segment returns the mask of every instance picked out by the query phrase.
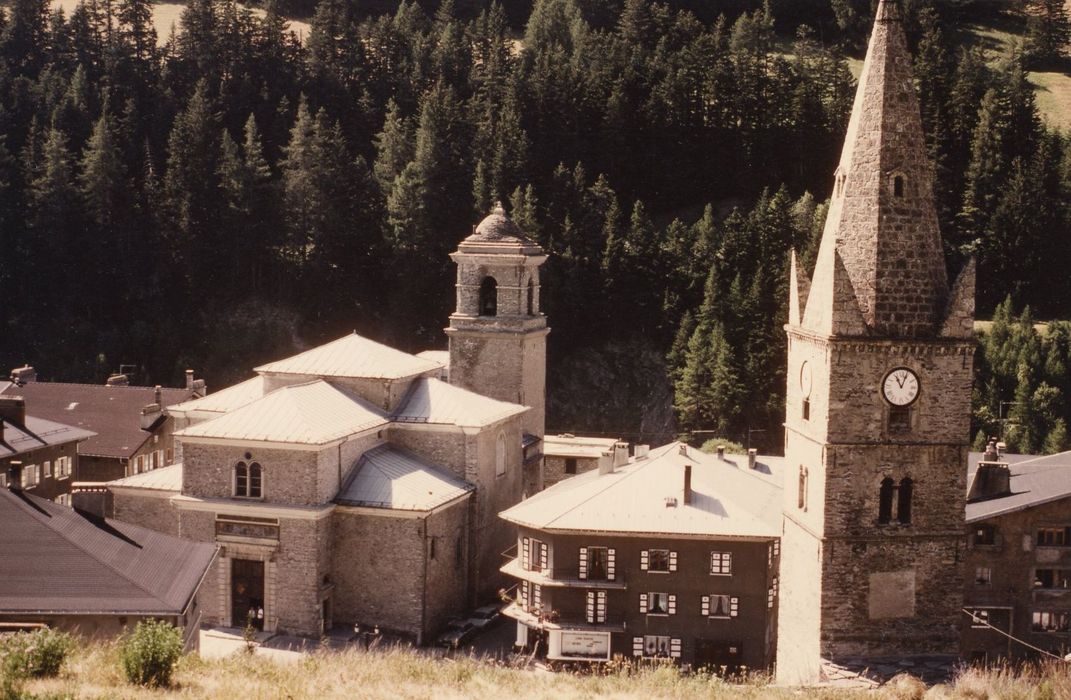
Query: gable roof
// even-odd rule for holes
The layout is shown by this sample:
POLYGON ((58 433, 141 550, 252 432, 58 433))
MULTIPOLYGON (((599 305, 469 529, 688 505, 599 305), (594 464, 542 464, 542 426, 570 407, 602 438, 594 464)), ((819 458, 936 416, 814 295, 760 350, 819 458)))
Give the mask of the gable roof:
POLYGON ((0 459, 32 451, 42 447, 64 444, 88 439, 94 436, 93 432, 79 428, 31 416, 26 416, 24 425, 19 425, 9 421, 4 421, 2 435, 0 435, 0 459))
POLYGON ((447 383, 435 378, 424 377, 414 382, 407 396, 391 419, 401 423, 423 423, 455 425, 462 427, 482 427, 515 415, 519 415, 531 409, 524 406, 493 399, 447 383))
MULTIPOLYGON (((152 430, 141 430, 141 409, 156 402, 154 387, 132 386, 108 386, 102 385, 35 381, 17 385, 11 384, 0 391, 4 395, 19 395, 25 398, 28 411, 40 418, 80 428, 95 433, 79 446, 79 455, 113 458, 130 458, 152 434, 152 430)), ((194 396, 195 392, 191 389, 161 388, 161 400, 164 405, 180 403, 194 396)))
POLYGON ((264 373, 294 374, 328 378, 352 378, 397 379, 415 376, 440 367, 439 363, 429 359, 417 357, 376 342, 354 333, 296 355, 255 368, 255 372, 264 373))
POLYGON ((564 480, 501 513, 501 517, 516 524, 543 530, 694 536, 771 538, 780 536, 782 503, 781 473, 784 458, 760 457, 756 469, 748 469, 746 460, 720 459, 679 443, 672 443, 649 453, 647 458, 634 461, 607 474, 592 471, 564 480), (684 465, 692 465, 693 502, 687 506, 683 500, 684 465), (676 499, 676 506, 667 505, 667 498, 676 499))
MULTIPOLYGON (((1002 455, 1001 461, 1009 463, 1011 495, 966 503, 966 521, 970 523, 1071 497, 1071 451, 1050 455, 1031 458, 1021 455, 1002 455)), ((967 483, 969 488, 981 456, 979 453, 971 453, 967 483)))
POLYGON ((175 433, 178 438, 213 438, 311 445, 323 445, 365 430, 387 425, 388 421, 383 413, 354 394, 322 380, 282 387, 254 401, 223 415, 186 428, 175 433))
POLYGON ((543 455, 550 457, 598 458, 606 452, 613 451, 618 441, 611 438, 600 438, 565 435, 559 435, 553 436, 549 435, 544 437, 543 444, 543 455))
POLYGON ((173 405, 167 406, 168 411, 174 413, 184 413, 192 411, 223 414, 249 403, 265 394, 265 378, 259 375, 249 379, 205 396, 173 405))
POLYGON ((181 463, 150 470, 108 482, 108 487, 119 487, 151 490, 180 492, 182 488, 183 467, 181 463))
POLYGON ((389 445, 381 445, 365 452, 350 478, 335 500, 339 504, 417 511, 429 511, 475 490, 471 484, 445 471, 423 461, 414 455, 389 445))
POLYGON ((0 567, 0 613, 129 614, 181 614, 194 594, 217 552, 215 545, 184 540, 119 521, 97 518, 19 491, 4 489, 0 491, 0 549, 4 557, 4 566, 0 567))

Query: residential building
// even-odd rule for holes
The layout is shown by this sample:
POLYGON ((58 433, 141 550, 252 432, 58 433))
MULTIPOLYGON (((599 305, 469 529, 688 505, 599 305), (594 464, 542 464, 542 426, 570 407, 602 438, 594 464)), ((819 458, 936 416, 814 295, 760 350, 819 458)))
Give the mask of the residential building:
POLYGON ((515 600, 504 613, 517 621, 517 644, 528 645, 545 641, 546 658, 557 661, 607 661, 616 656, 673 659, 683 664, 731 670, 768 668, 774 660, 779 581, 782 461, 778 458, 733 462, 675 442, 649 452, 639 445, 633 459, 623 466, 606 460, 600 469, 568 478, 501 513, 502 518, 518 527, 517 555, 501 569, 516 580, 515 600))
POLYGON ((838 662, 888 660, 894 665, 915 655, 956 655, 961 620, 965 474, 968 447, 973 356, 974 264, 969 262, 950 286, 934 202, 932 179, 899 0, 880 0, 850 120, 812 281, 793 259, 790 274, 786 416, 782 606, 779 618, 777 678, 785 684, 812 683, 820 679, 822 658, 838 662))
POLYGON ((33 415, 55 422, 71 425, 95 433, 79 444, 79 471, 76 478, 81 481, 102 482, 161 467, 174 463, 173 422, 164 410, 164 406, 205 395, 204 381, 193 379, 193 371, 187 371, 187 387, 181 388, 130 386, 125 375, 113 375, 106 385, 37 381, 37 374, 33 367, 25 366, 11 371, 11 383, 0 383, 0 396, 23 396, 33 410, 33 415))
POLYGON ((1037 658, 1047 652, 1063 657, 1071 650, 1071 452, 1039 457, 999 455, 994 442, 981 458, 972 460, 968 480, 971 485, 966 506, 967 540, 964 605, 970 616, 965 616, 961 638, 962 655, 966 660, 991 662, 1003 659, 1037 658))
POLYGON ((95 436, 92 432, 26 414, 26 402, 22 396, 0 396, 0 488, 15 487, 34 495, 68 506, 70 501, 71 484, 78 471, 78 444, 95 436))
POLYGON ((242 626, 248 620, 265 630, 317 635, 334 624, 373 626, 408 634, 421 642, 463 609, 495 597, 502 584, 501 553, 515 542, 515 529, 495 515, 520 501, 526 475, 541 470, 542 419, 518 399, 543 406, 543 343, 547 329, 538 305, 538 267, 545 257, 498 208, 459 247, 458 306, 448 331, 450 383, 444 382, 440 355, 413 356, 354 334, 256 368, 254 378, 205 397, 170 406, 181 464, 110 483, 115 517, 192 539, 221 545, 221 557, 210 579, 213 595, 205 603, 205 619, 214 624, 242 626))
POLYGON ((544 463, 542 488, 549 487, 568 477, 598 469, 601 461, 609 459, 618 467, 628 460, 628 444, 612 438, 598 438, 578 436, 570 434, 560 434, 553 436, 546 436, 544 440, 544 463))
POLYGON ((182 629, 187 649, 196 645, 201 616, 202 583, 216 555, 216 545, 188 541, 115 520, 98 518, 35 496, 17 487, 0 489, 0 549, 3 553, 3 564, 0 568, 0 622, 10 627, 43 625, 92 638, 115 638, 143 619, 163 619, 182 629))

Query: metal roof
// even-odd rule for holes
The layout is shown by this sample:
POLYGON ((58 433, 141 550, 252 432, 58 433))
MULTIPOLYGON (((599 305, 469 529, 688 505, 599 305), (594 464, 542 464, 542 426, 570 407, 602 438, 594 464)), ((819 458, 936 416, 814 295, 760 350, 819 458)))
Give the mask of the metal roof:
POLYGON ((181 614, 197 589, 215 555, 216 545, 189 541, 115 520, 98 518, 19 491, 4 489, 0 491, 0 551, 4 552, 0 572, 0 613, 137 614, 181 614))
POLYGON ((170 412, 183 413, 190 411, 197 411, 217 413, 225 413, 245 405, 263 396, 265 392, 265 377, 257 376, 216 392, 209 394, 204 397, 167 407, 170 412))
POLYGON ((529 410, 527 407, 490 398, 447 383, 435 378, 422 378, 415 381, 403 403, 392 417, 392 420, 403 423, 422 423, 449 424, 465 427, 482 427, 529 410))
POLYGON ((388 421, 384 413, 353 393, 320 380, 307 383, 282 387, 248 404, 223 415, 189 427, 175 433, 180 438, 214 438, 312 445, 323 445, 365 430, 387 425, 388 421))
POLYGON ((154 490, 181 492, 183 480, 183 467, 180 463, 133 475, 109 482, 109 486, 118 487, 154 490))
MULTIPOLYGON (((112 458, 130 458, 152 434, 151 430, 141 430, 141 409, 156 402, 154 387, 134 386, 108 386, 102 385, 35 381, 17 385, 12 384, 1 390, 0 394, 8 396, 19 395, 25 398, 28 413, 48 420, 81 428, 96 433, 79 446, 79 454, 112 458)), ((191 389, 161 388, 161 400, 164 405, 181 403, 195 395, 191 389)))
POLYGON ((431 360, 417 357, 376 342, 353 333, 339 339, 290 357, 254 368, 256 372, 308 375, 312 377, 333 377, 387 379, 396 379, 415 376, 439 368, 440 364, 431 360))
POLYGON ((445 368, 449 368, 450 362, 450 352, 447 350, 427 350, 417 353, 415 356, 422 359, 426 359, 437 363, 445 368))
POLYGON ((21 425, 5 420, 3 424, 3 431, 0 437, 0 458, 26 453, 43 447, 87 440, 96 434, 90 431, 32 416, 26 416, 25 423, 21 425))
MULTIPOLYGON (((970 523, 1066 498, 1071 496, 1071 451, 1052 455, 1022 459, 1015 462, 1014 457, 1024 457, 1020 455, 1002 455, 1001 461, 1009 462, 1011 495, 966 504, 966 521, 970 523)), ((968 489, 981 457, 981 453, 971 453, 968 472, 968 489)))
POLYGON ((475 489, 472 485, 456 476, 423 461, 411 454, 389 445, 381 445, 365 452, 352 476, 336 498, 336 502, 345 505, 357 505, 401 510, 428 511, 458 498, 475 489))
POLYGON ((603 454, 614 449, 617 440, 608 438, 599 438, 568 436, 563 435, 551 436, 544 436, 544 443, 543 452, 545 456, 556 457, 567 457, 598 458, 603 454))
POLYGON ((746 456, 739 460, 721 459, 678 443, 671 443, 607 474, 592 471, 564 480, 501 513, 501 517, 511 522, 537 529, 560 531, 593 531, 631 535, 640 534, 773 538, 781 535, 783 458, 759 457, 756 469, 748 469, 746 456), (692 465, 692 504, 683 504, 684 465, 692 465))

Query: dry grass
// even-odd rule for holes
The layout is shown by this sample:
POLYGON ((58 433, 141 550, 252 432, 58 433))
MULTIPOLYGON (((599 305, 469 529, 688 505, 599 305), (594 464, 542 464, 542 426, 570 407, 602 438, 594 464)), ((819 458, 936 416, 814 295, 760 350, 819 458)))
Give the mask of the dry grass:
POLYGON ((745 684, 733 685, 706 675, 684 675, 671 667, 644 669, 616 668, 603 675, 539 672, 509 668, 499 664, 470 657, 439 659, 405 649, 313 653, 296 664, 280 664, 264 657, 242 655, 211 662, 190 655, 181 660, 172 689, 151 690, 130 686, 121 677, 115 646, 95 646, 77 650, 59 678, 29 682, 25 687, 26 697, 131 700, 177 698, 224 698, 228 700, 368 698, 459 700, 471 698, 532 699, 609 698, 620 700, 728 698, 732 699, 799 698, 818 700, 829 698, 875 698, 879 700, 957 699, 1052 700, 1071 697, 1071 666, 1065 665, 1026 670, 964 671, 951 684, 929 687, 909 676, 900 676, 876 691, 829 688, 792 689, 770 686, 765 678, 756 678, 745 684))

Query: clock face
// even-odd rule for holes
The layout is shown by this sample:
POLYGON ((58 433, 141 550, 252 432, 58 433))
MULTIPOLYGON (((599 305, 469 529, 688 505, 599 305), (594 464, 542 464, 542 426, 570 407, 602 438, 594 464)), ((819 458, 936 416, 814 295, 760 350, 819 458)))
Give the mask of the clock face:
POLYGON ((810 397, 812 386, 812 371, 809 362, 805 361, 802 364, 800 371, 800 387, 803 397, 808 398, 810 397))
POLYGON ((896 406, 905 406, 910 404, 917 398, 920 387, 918 377, 912 370, 905 368, 897 368, 888 373, 885 378, 882 387, 882 394, 888 402, 896 406))

